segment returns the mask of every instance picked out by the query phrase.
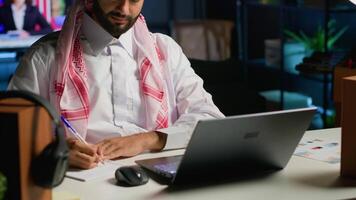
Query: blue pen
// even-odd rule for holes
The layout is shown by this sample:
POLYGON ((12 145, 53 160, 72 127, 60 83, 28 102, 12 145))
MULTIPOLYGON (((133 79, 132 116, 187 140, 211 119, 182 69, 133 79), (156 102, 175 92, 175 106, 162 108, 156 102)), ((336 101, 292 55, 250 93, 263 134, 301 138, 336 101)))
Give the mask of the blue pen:
POLYGON ((61 118, 62 121, 65 125, 75 137, 85 144, 88 145, 88 144, 83 138, 72 126, 62 115, 61 118))

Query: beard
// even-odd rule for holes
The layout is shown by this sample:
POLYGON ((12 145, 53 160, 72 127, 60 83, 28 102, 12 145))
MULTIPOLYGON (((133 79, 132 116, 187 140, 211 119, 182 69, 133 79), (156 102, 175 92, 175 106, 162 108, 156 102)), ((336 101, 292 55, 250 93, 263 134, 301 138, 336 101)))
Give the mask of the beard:
POLYGON ((108 13, 105 13, 100 6, 97 0, 94 0, 93 3, 93 13, 92 13, 97 20, 98 23, 109 33, 115 38, 119 38, 121 34, 125 33, 126 32, 134 25, 136 21, 139 16, 134 16, 124 15, 121 13, 116 11, 112 11, 108 13), (124 21, 127 23, 119 23, 115 22, 115 19, 119 19, 124 21), (113 23, 110 19, 114 19, 113 23))

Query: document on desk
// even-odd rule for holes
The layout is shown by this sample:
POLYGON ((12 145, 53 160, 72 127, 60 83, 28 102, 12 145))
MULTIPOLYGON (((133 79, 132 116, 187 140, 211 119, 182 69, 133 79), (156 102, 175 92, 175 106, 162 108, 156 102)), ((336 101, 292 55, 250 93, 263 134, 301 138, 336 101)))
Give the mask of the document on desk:
POLYGON ((104 164, 100 164, 96 167, 91 169, 84 170, 76 169, 68 169, 66 173, 66 177, 81 181, 90 181, 95 179, 111 177, 114 177, 115 173, 115 170, 120 167, 120 165, 114 162, 110 161, 105 161, 105 163, 104 164))
POLYGON ((294 151, 294 155, 303 157, 328 163, 333 164, 341 163, 340 162, 340 158, 341 150, 340 142, 336 141, 322 139, 315 137, 314 138, 310 137, 311 138, 303 138, 299 144, 295 152, 294 151))

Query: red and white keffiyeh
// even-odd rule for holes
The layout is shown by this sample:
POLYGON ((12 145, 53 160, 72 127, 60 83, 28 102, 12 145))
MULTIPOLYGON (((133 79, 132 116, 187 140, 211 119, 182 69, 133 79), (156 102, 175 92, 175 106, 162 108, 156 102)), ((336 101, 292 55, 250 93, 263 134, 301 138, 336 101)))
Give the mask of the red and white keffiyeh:
MULTIPOLYGON (((50 99, 56 99, 53 103, 61 114, 70 121, 79 129, 81 133, 86 133, 90 111, 89 87, 86 74, 87 70, 83 56, 83 50, 80 41, 80 36, 79 32, 81 27, 84 11, 92 9, 92 0, 76 0, 63 26, 58 40, 55 58, 55 72, 51 79, 52 87, 54 87, 56 97, 50 99)), ((138 50, 137 60, 140 65, 141 85, 146 112, 146 129, 150 130, 154 130, 168 127, 168 108, 162 69, 161 63, 164 59, 145 23, 144 17, 141 14, 133 27, 133 40, 138 50)))

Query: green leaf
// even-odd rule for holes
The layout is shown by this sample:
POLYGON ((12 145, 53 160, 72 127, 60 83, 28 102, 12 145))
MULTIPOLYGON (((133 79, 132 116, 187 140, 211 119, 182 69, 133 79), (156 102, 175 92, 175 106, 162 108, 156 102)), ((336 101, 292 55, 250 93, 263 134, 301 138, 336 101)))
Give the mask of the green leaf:
POLYGON ((284 30, 285 34, 291 38, 292 39, 299 42, 303 43, 306 42, 302 39, 304 38, 302 38, 293 32, 288 30, 284 30))
MULTIPOLYGON (((323 26, 319 25, 317 28, 316 32, 311 36, 306 35, 301 29, 298 33, 293 32, 289 30, 284 30, 284 33, 290 38, 298 42, 299 42, 303 43, 306 48, 311 50, 318 51, 325 51, 325 40, 326 34, 323 26)), ((342 35, 346 32, 348 28, 347 26, 342 28, 341 30, 337 31, 336 26, 336 21, 335 19, 331 19, 328 23, 328 36, 327 47, 331 49, 338 39, 339 40, 342 35)))
POLYGON ((308 37, 303 31, 299 31, 300 36, 303 40, 303 42, 302 42, 305 48, 308 49, 312 49, 312 38, 308 37))
POLYGON ((325 33, 326 32, 322 31, 318 34, 320 35, 317 37, 318 42, 317 40, 318 46, 317 50, 323 52, 325 51, 325 44, 324 46, 325 42, 325 33))
POLYGON ((0 172, 0 200, 4 199, 4 196, 7 189, 7 181, 5 176, 0 172))
POLYGON ((330 27, 332 28, 329 28, 328 34, 329 36, 333 35, 336 31, 336 28, 334 27, 330 27))
POLYGON ((332 48, 336 42, 348 29, 349 27, 347 26, 345 27, 344 27, 338 32, 333 36, 329 36, 328 43, 328 48, 332 48))
POLYGON ((329 29, 336 26, 336 20, 335 19, 331 19, 330 21, 329 19, 328 26, 329 29))

